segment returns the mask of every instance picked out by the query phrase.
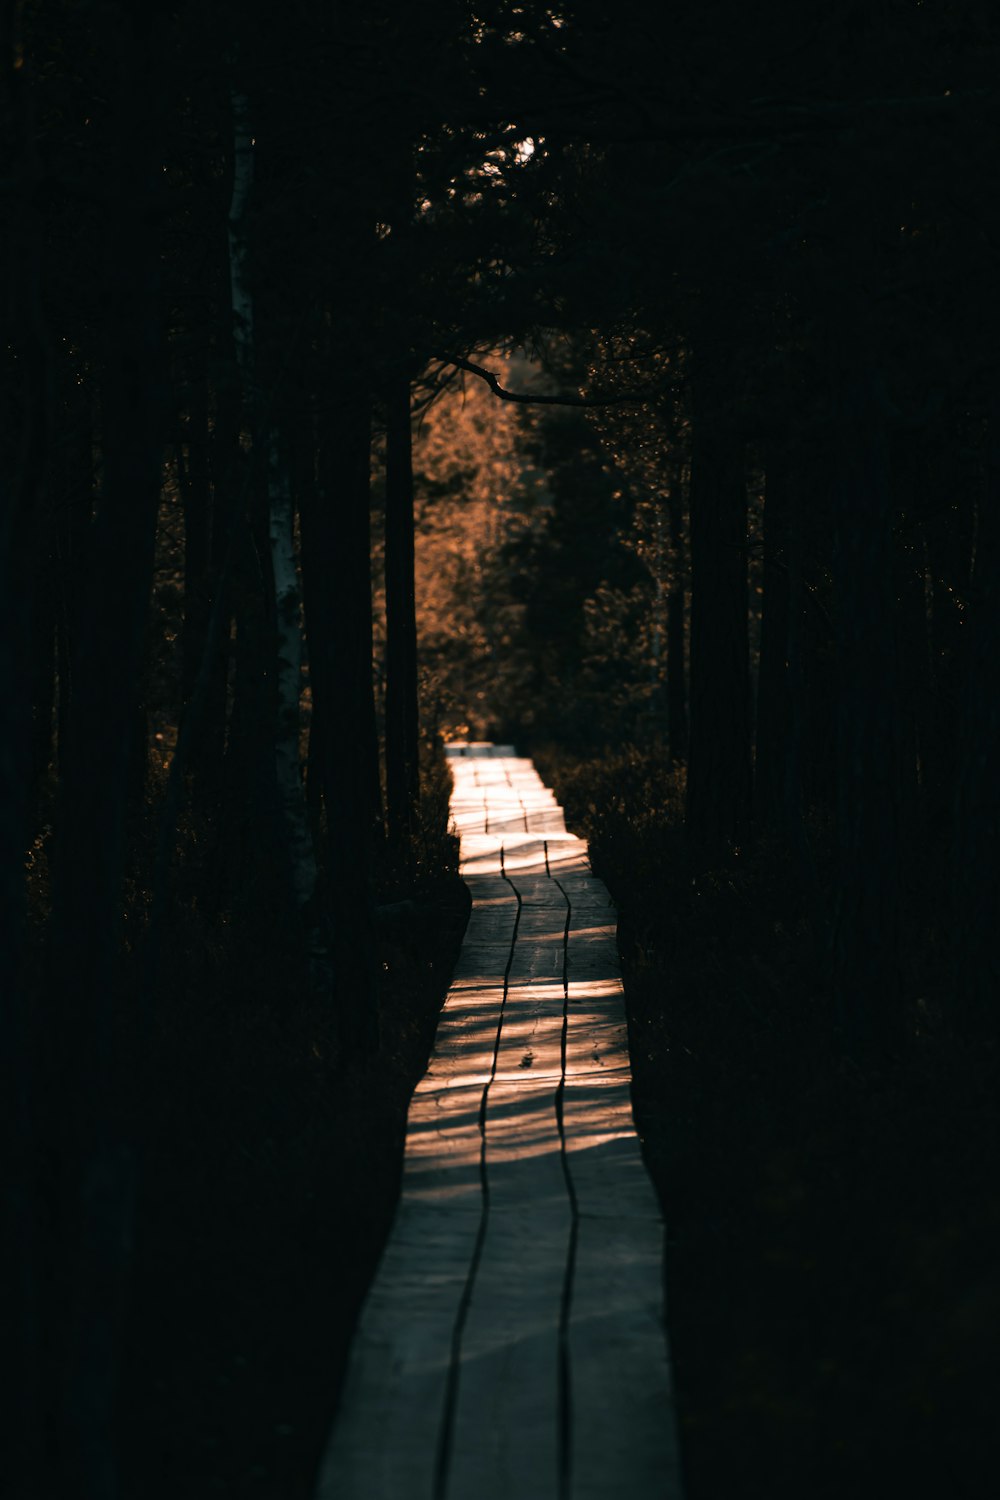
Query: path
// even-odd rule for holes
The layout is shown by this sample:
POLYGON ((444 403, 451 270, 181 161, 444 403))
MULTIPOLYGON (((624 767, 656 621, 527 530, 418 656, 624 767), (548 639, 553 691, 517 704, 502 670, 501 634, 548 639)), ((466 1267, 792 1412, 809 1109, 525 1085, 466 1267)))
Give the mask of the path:
POLYGON ((566 832, 562 812, 530 763, 505 746, 448 746, 455 786, 450 808, 461 839, 462 873, 474 896, 469 926, 440 1020, 431 1061, 410 1105, 402 1194, 393 1228, 355 1336, 339 1414, 321 1471, 316 1500, 680 1500, 681 1488, 662 1307, 662 1224, 632 1124, 626 1030, 613 914, 606 889, 590 872, 585 842, 566 832))

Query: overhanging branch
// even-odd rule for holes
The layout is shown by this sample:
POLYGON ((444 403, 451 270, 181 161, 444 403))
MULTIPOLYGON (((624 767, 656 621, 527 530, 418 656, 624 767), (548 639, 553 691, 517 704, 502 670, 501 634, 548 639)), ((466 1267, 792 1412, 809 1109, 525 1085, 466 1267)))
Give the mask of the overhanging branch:
POLYGON ((657 399, 663 392, 647 388, 627 393, 592 396, 562 395, 533 395, 511 391, 503 386, 493 372, 463 357, 436 353, 432 357, 442 363, 473 374, 482 379, 499 399, 518 404, 586 408, 592 408, 637 403, 657 399))

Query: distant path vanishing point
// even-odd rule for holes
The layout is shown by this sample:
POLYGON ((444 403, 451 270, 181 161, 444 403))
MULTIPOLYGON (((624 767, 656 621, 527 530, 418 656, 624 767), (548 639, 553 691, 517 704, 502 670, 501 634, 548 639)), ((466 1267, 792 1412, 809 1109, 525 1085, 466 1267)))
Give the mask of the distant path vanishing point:
POLYGON ((461 870, 474 898, 469 926, 440 1020, 430 1063, 410 1105, 401 1198, 393 1227, 355 1335, 340 1408, 320 1473, 318 1500, 681 1500, 681 1478, 662 1300, 663 1226, 632 1122, 626 1028, 613 913, 606 887, 590 873, 586 842, 567 833, 562 812, 529 761, 507 746, 453 743, 446 748, 455 784, 450 809, 461 840, 461 870))

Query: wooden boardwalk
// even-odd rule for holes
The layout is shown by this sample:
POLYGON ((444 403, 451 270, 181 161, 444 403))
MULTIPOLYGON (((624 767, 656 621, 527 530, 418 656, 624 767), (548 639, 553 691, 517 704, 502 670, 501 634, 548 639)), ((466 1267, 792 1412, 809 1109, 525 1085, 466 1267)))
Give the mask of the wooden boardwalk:
POLYGON ((392 1232, 360 1318, 338 1415, 318 1481, 317 1500, 681 1500, 681 1483, 662 1304, 662 1223, 632 1123, 626 1029, 613 914, 606 889, 590 872, 585 842, 567 833, 561 811, 530 763, 502 745, 449 745, 454 782, 452 814, 461 838, 462 873, 474 896, 469 927, 439 1024, 432 1057, 409 1110, 402 1194, 392 1232))

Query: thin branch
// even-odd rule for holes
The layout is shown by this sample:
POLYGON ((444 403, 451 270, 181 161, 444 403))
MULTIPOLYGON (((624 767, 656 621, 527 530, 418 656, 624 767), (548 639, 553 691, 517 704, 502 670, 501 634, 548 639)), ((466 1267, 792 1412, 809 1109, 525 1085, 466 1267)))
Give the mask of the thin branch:
POLYGON ((438 353, 431 356, 443 363, 475 375, 484 381, 499 399, 517 404, 585 408, 591 408, 638 403, 656 399, 662 393, 649 388, 630 393, 586 397, 567 394, 555 396, 549 395, 531 395, 515 392, 503 387, 494 373, 460 356, 449 356, 438 353))

